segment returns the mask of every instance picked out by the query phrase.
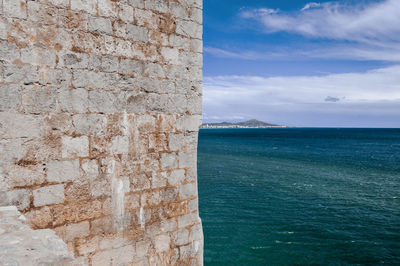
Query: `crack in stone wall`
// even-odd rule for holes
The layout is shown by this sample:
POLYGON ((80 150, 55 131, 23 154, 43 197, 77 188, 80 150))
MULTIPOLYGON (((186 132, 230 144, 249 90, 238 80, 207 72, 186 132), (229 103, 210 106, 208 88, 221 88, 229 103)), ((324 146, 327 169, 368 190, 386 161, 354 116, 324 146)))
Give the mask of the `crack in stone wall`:
POLYGON ((52 229, 63 239, 78 261, 91 265, 202 265, 203 240, 202 227, 198 212, 197 171, 196 165, 198 128, 201 123, 202 99, 202 0, 0 0, 0 206, 16 205, 34 229, 52 229))

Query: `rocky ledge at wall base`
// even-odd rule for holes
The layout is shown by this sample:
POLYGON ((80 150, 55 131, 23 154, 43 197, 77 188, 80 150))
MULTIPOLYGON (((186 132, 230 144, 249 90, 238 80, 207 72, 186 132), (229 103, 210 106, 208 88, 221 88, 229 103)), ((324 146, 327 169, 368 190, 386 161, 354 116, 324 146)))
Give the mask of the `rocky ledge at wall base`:
MULTIPOLYGON (((203 233, 198 211, 197 174, 197 141, 202 109, 202 0, 0 0, 0 206, 16 206, 33 230, 51 229, 66 243, 69 253, 75 257, 74 263, 93 265, 203 265, 203 233)), ((62 259, 72 259, 59 244, 62 259)), ((11 229, 17 218, 2 219, 2 224, 10 220, 11 229)), ((22 234, 37 234, 23 226, 22 234)), ((48 240, 58 242, 53 234, 48 240)))

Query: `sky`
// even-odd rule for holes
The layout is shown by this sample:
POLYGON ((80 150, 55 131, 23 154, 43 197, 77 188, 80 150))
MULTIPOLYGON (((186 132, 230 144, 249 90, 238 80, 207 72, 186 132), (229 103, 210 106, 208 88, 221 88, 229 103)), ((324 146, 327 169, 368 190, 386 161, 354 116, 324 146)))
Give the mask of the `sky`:
POLYGON ((203 122, 241 121, 255 118, 270 123, 292 126, 311 127, 400 127, 400 0, 349 0, 313 2, 298 0, 204 0, 204 12, 203 122))

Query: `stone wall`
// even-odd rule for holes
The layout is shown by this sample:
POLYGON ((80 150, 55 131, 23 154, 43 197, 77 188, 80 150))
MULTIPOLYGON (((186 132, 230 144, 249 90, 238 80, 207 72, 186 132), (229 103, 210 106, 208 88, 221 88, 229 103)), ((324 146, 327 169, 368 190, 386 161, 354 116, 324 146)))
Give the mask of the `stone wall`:
POLYGON ((69 249, 80 262, 96 265, 201 265, 203 245, 202 227, 198 214, 196 171, 196 154, 198 129, 201 122, 202 12, 202 0, 0 0, 0 205, 16 205, 34 229, 52 228, 67 244, 69 249))

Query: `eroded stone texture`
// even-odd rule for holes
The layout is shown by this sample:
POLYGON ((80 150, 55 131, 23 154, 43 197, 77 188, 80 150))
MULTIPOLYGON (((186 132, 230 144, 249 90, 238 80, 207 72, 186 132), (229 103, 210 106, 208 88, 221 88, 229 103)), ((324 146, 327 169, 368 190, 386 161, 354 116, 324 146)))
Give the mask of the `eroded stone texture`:
POLYGON ((198 129, 201 122, 202 14, 202 0, 4 0, 0 1, 0 206, 15 205, 27 218, 34 229, 53 229, 64 241, 80 262, 95 265, 201 265, 203 245, 201 222, 198 215, 196 155, 198 129))
POLYGON ((62 239, 57 236, 54 231, 48 229, 32 230, 26 222, 26 218, 18 211, 16 207, 11 206, 9 207, 0 207, 0 265, 14 265, 18 266, 29 265, 77 265, 85 265, 85 264, 78 262, 68 250, 67 246, 62 239))

